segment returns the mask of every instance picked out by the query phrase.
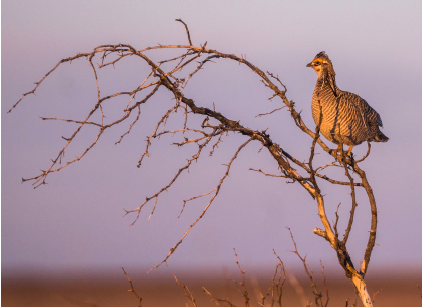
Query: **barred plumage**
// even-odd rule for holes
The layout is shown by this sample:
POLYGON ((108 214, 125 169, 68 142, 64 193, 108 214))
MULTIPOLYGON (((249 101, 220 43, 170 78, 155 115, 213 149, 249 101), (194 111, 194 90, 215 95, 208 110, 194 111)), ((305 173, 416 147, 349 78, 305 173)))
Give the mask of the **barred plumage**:
POLYGON ((360 144, 365 141, 384 142, 390 140, 379 129, 382 125, 382 121, 380 115, 363 99, 359 96, 355 94, 340 90, 337 86, 335 80, 335 74, 332 63, 326 53, 323 51, 316 55, 312 62, 306 65, 315 69, 318 76, 317 81, 312 98, 312 115, 317 126, 319 124, 321 115, 320 133, 331 142, 338 144, 338 148, 344 144, 349 145, 348 153, 350 153, 353 146, 360 144))

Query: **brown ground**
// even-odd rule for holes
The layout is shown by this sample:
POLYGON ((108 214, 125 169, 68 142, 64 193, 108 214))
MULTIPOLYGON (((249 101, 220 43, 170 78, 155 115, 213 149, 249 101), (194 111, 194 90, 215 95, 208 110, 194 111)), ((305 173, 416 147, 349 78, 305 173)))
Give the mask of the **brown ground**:
MULTIPOLYGON (((10 307, 24 306, 39 307, 59 306, 64 307, 75 307, 137 306, 137 298, 127 290, 131 288, 125 275, 107 274, 100 275, 90 274, 90 276, 78 274, 55 276, 44 275, 28 277, 22 276, 14 277, 9 274, 2 274, 2 305, 10 307)), ((375 298, 375 307, 380 306, 388 307, 393 306, 422 306, 421 291, 421 270, 403 275, 399 274, 370 276, 366 278, 369 289, 371 295, 381 289, 375 298)), ((175 282, 171 274, 154 275, 150 274, 141 279, 135 276, 146 276, 128 272, 133 280, 135 290, 143 298, 142 303, 143 307, 156 306, 190 306, 194 306, 184 295, 183 291, 175 282)), ((198 306, 217 306, 202 290, 203 286, 216 297, 223 299, 228 298, 235 306, 245 306, 245 301, 233 282, 228 278, 224 278, 214 273, 203 274, 194 276, 185 274, 177 275, 180 284, 186 285, 193 294, 198 306)), ((283 290, 282 305, 287 307, 296 306, 306 306, 307 300, 315 306, 308 282, 301 273, 288 274, 283 290), (299 275, 303 278, 298 280, 293 277, 299 275)), ((327 285, 329 292, 329 306, 345 307, 348 299, 348 306, 352 306, 355 296, 351 284, 342 276, 331 278, 331 273, 326 273, 327 285)), ((271 276, 250 277, 247 272, 246 283, 251 306, 259 306, 260 293, 266 293, 271 283, 271 276)), ((319 290, 326 292, 321 282, 321 275, 315 275, 319 290)), ((239 282, 241 280, 239 272, 234 272, 232 276, 239 282)), ((270 298, 266 299, 265 306, 270 306, 270 298)))

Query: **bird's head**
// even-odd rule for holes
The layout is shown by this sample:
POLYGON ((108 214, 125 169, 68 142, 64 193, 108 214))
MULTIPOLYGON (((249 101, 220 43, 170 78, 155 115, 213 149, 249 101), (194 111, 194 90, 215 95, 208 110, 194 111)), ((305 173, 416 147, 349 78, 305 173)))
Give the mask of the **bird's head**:
POLYGON ((332 75, 333 75, 334 77, 335 73, 333 69, 332 63, 329 58, 327 54, 323 51, 319 53, 314 57, 313 61, 307 64, 306 67, 312 67, 317 74, 319 78, 320 77, 322 72, 327 72, 332 75))

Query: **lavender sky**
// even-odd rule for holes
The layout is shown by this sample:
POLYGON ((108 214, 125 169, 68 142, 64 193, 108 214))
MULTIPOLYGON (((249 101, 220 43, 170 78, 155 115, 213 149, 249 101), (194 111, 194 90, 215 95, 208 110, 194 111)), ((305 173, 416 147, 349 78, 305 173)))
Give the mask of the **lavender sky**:
MULTIPOLYGON (((179 182, 160 198, 154 216, 147 222, 153 204, 148 205, 134 226, 129 227, 135 216, 122 217, 125 209, 133 209, 167 183, 196 151, 196 146, 182 149, 169 144, 181 139, 168 137, 153 142, 150 156, 139 170, 136 165, 145 147, 145 140, 166 109, 174 103, 169 92, 164 89, 142 109, 141 119, 120 145, 114 145, 129 123, 104 136, 82 161, 48 177, 49 184, 34 190, 30 183, 21 184, 21 178, 31 177, 46 168, 64 144, 62 136, 70 136, 75 124, 41 121, 38 116, 82 118, 95 104, 96 94, 95 83, 88 62, 84 59, 59 67, 37 91, 37 96, 28 97, 10 114, 5 114, 9 108, 60 60, 103 44, 127 43, 139 49, 158 44, 187 44, 185 29, 174 18, 182 18, 189 26, 194 45, 204 44, 225 53, 244 54, 254 65, 277 74, 288 88, 287 97, 295 102, 307 125, 313 127, 310 104, 316 76, 307 65, 319 51, 325 50, 333 61, 339 88, 361 95, 381 114, 389 143, 373 144, 371 156, 363 163, 378 203, 379 228, 370 269, 416 267, 421 268, 422 246, 421 226, 422 180, 422 121, 422 31, 420 1, 325 2, 309 1, 58 1, 7 1, 2 2, 2 269, 8 271, 24 269, 131 268, 148 268, 160 262, 206 206, 207 198, 188 203, 183 215, 178 218, 184 199, 207 192, 216 186, 236 148, 247 139, 238 134, 228 137, 213 157, 203 156, 179 182)), ((300 265, 296 256, 286 251, 293 248, 286 226, 292 228, 300 253, 307 253, 311 266, 317 266, 320 258, 327 267, 337 267, 336 255, 326 242, 311 231, 321 226, 315 202, 299 184, 286 184, 284 179, 268 178, 247 169, 254 168, 277 174, 276 164, 266 152, 258 153, 259 145, 253 144, 240 153, 218 197, 205 216, 195 227, 162 270, 205 267, 221 268, 233 265, 235 247, 246 268, 275 266, 273 247, 291 269, 300 265)), ((254 116, 281 107, 281 101, 266 101, 272 94, 251 71, 228 60, 220 60, 202 70, 184 92, 200 106, 211 107, 214 102, 217 111, 254 129, 267 129, 273 140, 299 159, 307 159, 312 139, 298 131, 286 109, 260 119, 254 116)), ((99 77, 103 94, 130 89, 140 82, 150 70, 140 62, 130 60, 99 77)), ((359 191, 357 212, 348 247, 355 265, 362 261, 370 227, 370 210, 363 191, 359 191)), ((334 191, 331 185, 322 182, 329 220, 335 220, 334 210, 340 201, 341 226, 346 224, 350 204, 348 187, 334 191)), ((93 138, 95 131, 87 129, 67 153, 66 159, 74 159, 93 138)), ((357 156, 363 155, 367 148, 364 144, 353 149, 357 156)), ((327 156, 317 158, 322 164, 330 162, 327 156)), ((110 103, 110 117, 115 107, 110 103)))

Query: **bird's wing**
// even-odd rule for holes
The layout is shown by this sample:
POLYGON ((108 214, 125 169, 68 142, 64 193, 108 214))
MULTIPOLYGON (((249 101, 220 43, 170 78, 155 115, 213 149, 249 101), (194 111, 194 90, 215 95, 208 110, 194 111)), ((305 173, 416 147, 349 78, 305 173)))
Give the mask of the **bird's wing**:
POLYGON ((349 93, 349 98, 353 103, 360 111, 367 120, 368 124, 372 126, 378 125, 377 126, 383 127, 382 119, 381 118, 379 114, 368 104, 366 100, 355 94, 349 93))

